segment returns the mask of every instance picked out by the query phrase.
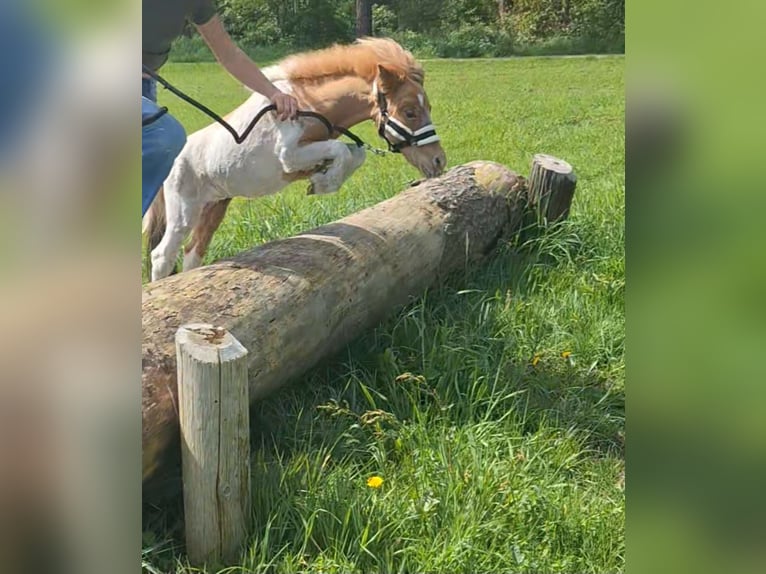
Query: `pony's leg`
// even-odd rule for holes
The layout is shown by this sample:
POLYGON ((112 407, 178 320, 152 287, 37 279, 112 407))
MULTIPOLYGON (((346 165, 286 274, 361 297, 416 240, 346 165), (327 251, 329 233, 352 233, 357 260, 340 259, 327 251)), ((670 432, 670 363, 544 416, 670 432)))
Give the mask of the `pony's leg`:
POLYGON ((361 165, 359 155, 364 156, 364 150, 352 153, 351 146, 335 140, 329 140, 299 145, 295 145, 291 142, 284 142, 279 158, 286 173, 311 171, 320 166, 330 161, 330 165, 324 172, 315 174, 311 178, 311 192, 319 194, 336 192, 349 174, 349 166, 361 165))
POLYGON ((343 157, 341 161, 337 164, 337 171, 333 173, 329 170, 315 173, 310 178, 309 194, 314 194, 329 193, 338 189, 364 162, 366 157, 364 149, 359 147, 354 144, 344 144, 348 149, 349 155, 343 157))
POLYGON ((162 239, 155 249, 151 251, 152 269, 152 281, 167 277, 174 267, 182 244, 192 227, 196 224, 204 204, 195 198, 189 199, 182 197, 178 191, 177 181, 172 181, 172 178, 166 182, 164 189, 166 208, 166 229, 162 239))
POLYGON ((192 231, 192 239, 186 247, 183 265, 183 270, 187 271, 199 266, 207 250, 215 232, 220 225, 226 213, 231 198, 208 203, 203 207, 199 221, 192 231))

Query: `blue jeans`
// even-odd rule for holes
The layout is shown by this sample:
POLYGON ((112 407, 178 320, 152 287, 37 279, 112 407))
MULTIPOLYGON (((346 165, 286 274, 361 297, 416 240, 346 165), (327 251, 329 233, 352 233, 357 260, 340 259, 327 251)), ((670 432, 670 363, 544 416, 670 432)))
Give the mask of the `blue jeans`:
MULTIPOLYGON (((186 134, 182 124, 168 113, 164 113, 160 118, 148 125, 142 127, 142 218, 156 196, 158 191, 170 172, 175 159, 181 151, 186 141, 186 134)), ((156 102, 156 85, 154 81, 146 78, 142 78, 142 118, 150 117, 157 113, 160 109, 156 102)))
POLYGON ((48 79, 50 72, 56 69, 56 55, 59 48, 56 42, 39 22, 35 11, 22 2, 0 2, 0 163, 3 163, 18 144, 40 104, 41 95, 48 93, 51 88, 48 79))

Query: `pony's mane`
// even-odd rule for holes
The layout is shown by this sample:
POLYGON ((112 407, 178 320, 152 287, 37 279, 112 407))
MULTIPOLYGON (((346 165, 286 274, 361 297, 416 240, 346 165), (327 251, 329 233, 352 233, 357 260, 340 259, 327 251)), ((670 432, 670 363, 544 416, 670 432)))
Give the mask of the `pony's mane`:
POLYGON ((423 85, 424 79, 424 69, 415 59, 412 54, 393 40, 386 38, 362 38, 352 44, 344 45, 337 44, 325 49, 293 55, 286 58, 279 63, 278 67, 284 79, 296 82, 305 81, 320 81, 327 78, 354 75, 371 82, 376 77, 378 64, 382 64, 391 69, 423 85))

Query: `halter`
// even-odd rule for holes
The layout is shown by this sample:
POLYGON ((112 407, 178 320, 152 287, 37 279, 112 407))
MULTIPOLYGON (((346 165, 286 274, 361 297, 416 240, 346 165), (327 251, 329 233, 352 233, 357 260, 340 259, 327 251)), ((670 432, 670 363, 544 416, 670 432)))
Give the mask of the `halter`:
POLYGON ((434 125, 430 123, 414 131, 393 117, 389 115, 386 95, 378 90, 377 95, 378 105, 381 115, 381 121, 378 127, 378 135, 385 140, 388 145, 390 151, 394 153, 400 153, 403 148, 410 146, 420 147, 440 141, 434 125), (394 141, 386 137, 390 135, 394 141))

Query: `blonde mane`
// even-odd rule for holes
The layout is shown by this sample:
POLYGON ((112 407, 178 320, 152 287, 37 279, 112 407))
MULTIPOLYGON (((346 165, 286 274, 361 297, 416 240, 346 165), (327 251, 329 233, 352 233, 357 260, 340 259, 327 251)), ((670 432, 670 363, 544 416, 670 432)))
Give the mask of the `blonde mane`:
POLYGON ((392 70, 417 82, 422 85, 424 81, 424 69, 415 59, 412 54, 393 40, 386 38, 362 38, 350 45, 337 45, 321 50, 293 55, 286 58, 279 63, 279 67, 285 79, 295 82, 315 82, 338 77, 353 75, 372 82, 377 74, 377 66, 381 64, 392 70))

